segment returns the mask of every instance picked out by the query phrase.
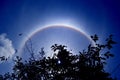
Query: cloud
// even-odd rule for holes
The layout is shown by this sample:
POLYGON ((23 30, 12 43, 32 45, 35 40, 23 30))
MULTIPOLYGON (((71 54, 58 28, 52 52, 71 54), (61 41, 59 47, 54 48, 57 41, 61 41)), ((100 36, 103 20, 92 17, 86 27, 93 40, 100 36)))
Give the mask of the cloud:
POLYGON ((15 52, 15 49, 13 47, 12 41, 6 37, 8 35, 4 34, 1 34, 0 37, 0 56, 5 56, 6 58, 11 57, 12 57, 15 52))

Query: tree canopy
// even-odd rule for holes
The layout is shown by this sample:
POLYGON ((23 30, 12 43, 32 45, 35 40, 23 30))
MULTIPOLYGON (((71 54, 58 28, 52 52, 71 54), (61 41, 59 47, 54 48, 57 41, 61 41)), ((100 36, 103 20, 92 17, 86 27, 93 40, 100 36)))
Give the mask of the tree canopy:
MULTIPOLYGON (((67 50, 67 46, 63 45, 61 45, 55 44, 51 46, 51 50, 55 51, 54 52, 52 57, 46 57, 42 55, 46 54, 45 53, 42 47, 40 54, 39 53, 39 57, 43 57, 41 58, 36 58, 33 53, 32 55, 28 60, 24 61, 22 61, 22 58, 18 56, 15 57, 17 58, 13 61, 15 62, 13 69, 13 73, 7 73, 4 75, 0 75, 0 80, 114 80, 109 73, 105 71, 104 67, 107 63, 107 61, 106 60, 114 56, 110 51, 112 48, 114 43, 115 44, 117 43, 112 40, 112 35, 111 35, 106 39, 106 43, 104 44, 100 44, 97 42, 99 39, 97 35, 93 35, 95 36, 91 36, 95 44, 96 45, 89 44, 88 48, 87 49, 82 51, 77 54, 74 54, 67 50), (103 51, 104 50, 106 51, 103 51)), ((1 56, 1 60, 6 58, 2 58, 1 56)))

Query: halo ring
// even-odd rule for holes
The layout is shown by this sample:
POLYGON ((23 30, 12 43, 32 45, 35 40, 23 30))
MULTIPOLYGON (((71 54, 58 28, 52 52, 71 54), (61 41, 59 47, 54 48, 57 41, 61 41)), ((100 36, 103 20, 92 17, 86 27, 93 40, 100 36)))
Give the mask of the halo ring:
POLYGON ((87 33, 84 32, 86 31, 84 31, 79 28, 70 26, 71 25, 49 25, 47 26, 42 27, 38 29, 37 29, 34 31, 27 37, 22 41, 19 53, 21 53, 22 49, 24 48, 25 44, 31 37, 40 32, 48 28, 53 28, 59 26, 64 28, 68 28, 76 31, 83 35, 89 40, 90 40, 91 44, 93 44, 94 47, 95 45, 95 44, 87 33))

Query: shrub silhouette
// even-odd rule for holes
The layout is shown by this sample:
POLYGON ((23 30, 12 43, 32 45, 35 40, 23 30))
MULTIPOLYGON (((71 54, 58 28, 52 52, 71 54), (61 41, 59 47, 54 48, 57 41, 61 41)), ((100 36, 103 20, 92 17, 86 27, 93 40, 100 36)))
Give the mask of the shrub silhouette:
POLYGON ((92 36, 91 37, 95 43, 95 45, 94 46, 90 44, 86 50, 84 50, 78 54, 74 55, 69 51, 68 51, 66 46, 62 45, 55 44, 51 46, 51 48, 54 52, 54 55, 51 57, 45 57, 43 56, 45 53, 42 47, 40 54, 38 55, 44 57, 42 58, 35 58, 33 54, 32 55, 29 60, 27 60, 23 62, 21 57, 17 56, 16 55, 16 59, 14 61, 15 63, 13 69, 13 73, 6 73, 5 75, 1 75, 0 78, 0 80, 113 80, 115 79, 111 78, 109 73, 104 70, 104 67, 107 62, 105 61, 111 57, 115 56, 114 55, 110 53, 110 50, 115 43, 117 43, 112 40, 112 35, 108 36, 110 37, 106 39, 106 44, 99 44, 97 43, 98 39, 98 36, 96 35, 92 36), (101 53, 102 50, 105 50, 104 53, 101 53))

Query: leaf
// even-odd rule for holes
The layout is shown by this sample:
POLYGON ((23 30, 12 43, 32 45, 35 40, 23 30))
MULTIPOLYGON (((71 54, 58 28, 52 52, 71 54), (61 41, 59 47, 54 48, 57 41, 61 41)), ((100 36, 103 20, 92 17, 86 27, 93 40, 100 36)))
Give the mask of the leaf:
POLYGON ((105 60, 107 59, 103 57, 99 57, 103 60, 105 60))
POLYGON ((108 51, 103 55, 107 58, 109 58, 109 53, 111 52, 108 51))
POLYGON ((114 55, 113 54, 109 54, 109 56, 114 57, 114 55))
POLYGON ((95 34, 96 35, 90 37, 94 40, 93 41, 97 42, 96 41, 98 40, 98 36, 95 34))

